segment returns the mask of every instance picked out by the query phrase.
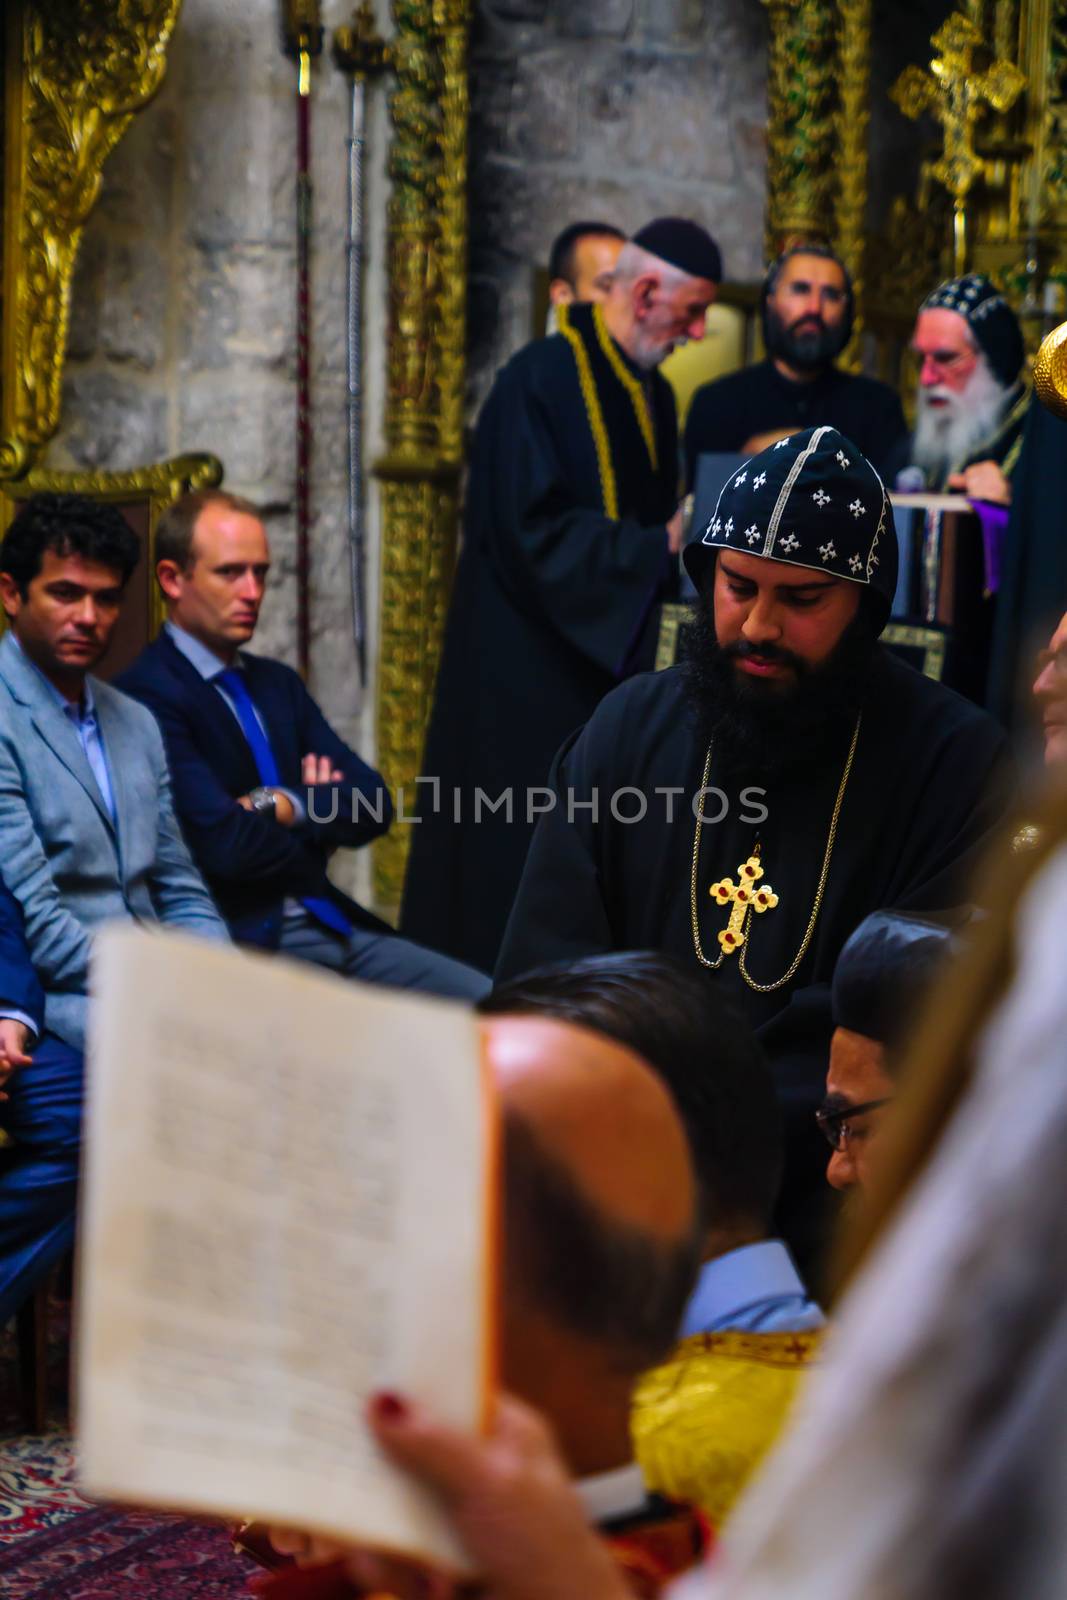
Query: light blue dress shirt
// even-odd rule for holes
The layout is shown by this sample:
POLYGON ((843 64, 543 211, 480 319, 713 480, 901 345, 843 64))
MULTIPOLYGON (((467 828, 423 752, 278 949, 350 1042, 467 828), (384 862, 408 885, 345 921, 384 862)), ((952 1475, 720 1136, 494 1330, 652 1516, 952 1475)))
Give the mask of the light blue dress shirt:
POLYGON ((765 1333, 796 1333, 820 1330, 825 1326, 824 1313, 808 1294, 784 1242, 768 1240, 733 1250, 704 1264, 684 1315, 681 1336, 731 1331, 765 1333))
MULTIPOLYGON (((110 769, 106 749, 100 729, 89 676, 85 676, 82 700, 78 703, 69 701, 34 663, 30 662, 59 708, 74 727, 104 803, 113 823, 117 821, 110 769)), ((18 639, 13 637, 13 641, 18 646, 18 639)))

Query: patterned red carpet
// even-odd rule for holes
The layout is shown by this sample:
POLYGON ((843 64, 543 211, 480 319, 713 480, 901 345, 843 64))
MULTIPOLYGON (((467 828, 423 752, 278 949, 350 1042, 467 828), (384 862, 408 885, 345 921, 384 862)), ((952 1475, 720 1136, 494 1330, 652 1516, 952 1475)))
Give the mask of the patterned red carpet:
POLYGON ((71 1441, 65 1434, 53 1434, 42 1437, 0 1440, 0 1592, 6 1600, 178 1600, 249 1600, 249 1580, 256 1570, 233 1552, 225 1530, 179 1518, 120 1508, 88 1505, 74 1487, 71 1441))
POLYGON ((75 1488, 72 1442, 61 1427, 65 1410, 62 1375, 65 1338, 54 1339, 50 1327, 50 1345, 61 1344, 58 1353, 49 1352, 50 1390, 57 1396, 54 1430, 42 1436, 19 1436, 13 1340, 0 1329, 0 1593, 4 1600, 249 1600, 249 1582, 257 1570, 245 1559, 234 1554, 224 1529, 151 1513, 89 1504, 75 1488))

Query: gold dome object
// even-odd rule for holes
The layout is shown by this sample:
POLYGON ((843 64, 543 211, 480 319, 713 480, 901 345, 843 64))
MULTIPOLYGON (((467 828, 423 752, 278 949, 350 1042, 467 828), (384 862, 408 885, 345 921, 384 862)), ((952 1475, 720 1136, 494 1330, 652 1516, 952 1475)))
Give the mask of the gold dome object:
POLYGON ((1067 420, 1067 321, 1050 332, 1043 340, 1035 357, 1033 373, 1034 389, 1041 402, 1056 415, 1067 420))

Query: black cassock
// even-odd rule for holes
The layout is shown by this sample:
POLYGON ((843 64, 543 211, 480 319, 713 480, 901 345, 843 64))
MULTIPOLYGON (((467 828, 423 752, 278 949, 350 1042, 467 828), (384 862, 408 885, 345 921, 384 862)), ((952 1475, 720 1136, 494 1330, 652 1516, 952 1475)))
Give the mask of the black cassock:
POLYGON ((604 425, 618 515, 612 519, 574 348, 560 333, 521 350, 499 374, 479 419, 472 455, 464 543, 458 564, 422 772, 440 780, 439 809, 432 810, 433 790, 423 784, 413 836, 401 922, 404 934, 491 971, 534 828, 528 817, 527 789, 546 784, 553 757, 565 737, 586 721, 604 694, 629 673, 651 665, 659 603, 669 591, 678 568, 669 556, 664 524, 676 510, 679 470, 673 391, 659 373, 642 374, 611 346, 630 381, 644 396, 657 459, 652 463, 633 394, 607 356, 590 307, 574 307, 567 321, 582 344, 604 425), (512 791, 512 817, 484 806, 474 822, 476 787, 495 802, 504 791, 512 791))
POLYGON ((686 423, 685 441, 687 481, 692 487, 699 455, 706 452, 738 453, 751 437, 778 429, 800 430, 826 424, 836 427, 862 451, 880 473, 899 452, 907 450, 908 434, 899 396, 887 384, 863 375, 844 372, 832 366, 805 382, 792 381, 779 372, 772 360, 768 359, 708 383, 694 394, 686 423))
MULTIPOLYGON (((827 1216, 826 1147, 812 1116, 823 1096, 831 1031, 830 982, 838 953, 861 919, 879 907, 944 912, 967 899, 974 865, 1006 807, 1009 786, 1004 736, 998 725, 975 706, 880 650, 870 685, 820 912, 809 948, 791 983, 767 993, 754 992, 742 979, 736 952, 707 977, 727 993, 760 1036, 771 1061, 786 1117, 787 1173, 779 1220, 785 1235, 807 1265, 817 1256, 827 1216)), ((504 942, 496 977, 505 979, 542 963, 620 949, 656 949, 697 966, 691 919, 691 869, 696 826, 693 807, 707 758, 691 725, 679 668, 636 678, 607 697, 585 729, 564 747, 552 774, 558 804, 539 823, 504 942), (597 792, 597 821, 585 804, 597 792)), ((708 783, 729 795, 729 815, 712 825, 723 804, 713 793, 705 796, 696 894, 703 952, 714 961, 729 912, 708 895, 711 883, 737 874, 759 841, 764 885, 779 895, 779 905, 751 918, 746 966, 755 983, 775 983, 790 968, 811 916, 849 741, 846 736, 838 751, 769 785, 764 797, 744 796, 745 782, 717 780, 714 752, 708 783), (754 822, 758 804, 767 807, 766 821, 754 822)), ((709 1041, 708 1070, 714 1072, 714 1041, 709 1041)))

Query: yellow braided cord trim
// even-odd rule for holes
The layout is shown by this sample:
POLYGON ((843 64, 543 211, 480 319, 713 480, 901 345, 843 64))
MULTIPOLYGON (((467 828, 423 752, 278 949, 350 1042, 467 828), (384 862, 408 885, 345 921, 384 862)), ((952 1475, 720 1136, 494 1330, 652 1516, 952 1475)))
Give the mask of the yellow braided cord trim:
POLYGON ((640 383, 626 367, 606 327, 600 305, 596 303, 593 308, 593 319, 600 345, 617 378, 629 394, 648 453, 653 470, 658 470, 657 452, 654 428, 644 389, 640 383))
POLYGON ((614 521, 618 519, 618 497, 609 441, 587 351, 578 332, 570 323, 567 306, 557 307, 557 324, 559 331, 570 345, 575 356, 580 388, 595 446, 605 515, 614 521))

